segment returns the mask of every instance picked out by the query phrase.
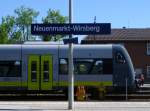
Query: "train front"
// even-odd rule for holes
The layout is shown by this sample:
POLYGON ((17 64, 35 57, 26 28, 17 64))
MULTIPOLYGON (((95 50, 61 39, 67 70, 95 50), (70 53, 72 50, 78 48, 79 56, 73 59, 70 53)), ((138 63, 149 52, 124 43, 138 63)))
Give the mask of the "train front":
POLYGON ((114 57, 113 62, 113 86, 117 89, 121 90, 121 91, 126 90, 127 87, 129 91, 130 89, 131 91, 135 90, 135 74, 132 62, 130 57, 126 49, 121 45, 113 45, 113 59, 114 57))

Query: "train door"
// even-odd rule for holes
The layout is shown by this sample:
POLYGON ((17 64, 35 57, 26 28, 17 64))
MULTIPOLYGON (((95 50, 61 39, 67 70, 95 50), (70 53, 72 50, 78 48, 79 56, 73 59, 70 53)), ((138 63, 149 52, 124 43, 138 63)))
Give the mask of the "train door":
POLYGON ((52 56, 50 55, 44 55, 40 56, 36 55, 30 55, 28 59, 28 89, 31 90, 51 90, 52 88, 52 75, 53 77, 52 72, 53 72, 52 69, 52 56))

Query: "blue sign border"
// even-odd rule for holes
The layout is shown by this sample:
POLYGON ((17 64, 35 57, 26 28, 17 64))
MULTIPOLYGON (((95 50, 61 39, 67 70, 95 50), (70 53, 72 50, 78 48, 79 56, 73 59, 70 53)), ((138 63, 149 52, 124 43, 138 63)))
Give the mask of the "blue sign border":
POLYGON ((31 24, 31 34, 36 35, 54 35, 58 34, 63 35, 67 35, 71 34, 78 35, 82 35, 97 34, 110 34, 111 32, 111 24, 109 23, 75 23, 71 24, 31 24))

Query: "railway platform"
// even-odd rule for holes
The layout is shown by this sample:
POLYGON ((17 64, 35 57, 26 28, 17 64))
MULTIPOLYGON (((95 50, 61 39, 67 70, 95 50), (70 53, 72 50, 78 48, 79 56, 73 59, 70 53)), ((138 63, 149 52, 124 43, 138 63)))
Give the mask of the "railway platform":
MULTIPOLYGON (((150 109, 150 102, 75 102, 74 108, 73 111, 149 111, 150 109)), ((71 111, 67 109, 68 107, 68 102, 66 101, 61 102, 59 101, 49 101, 51 102, 45 101, 12 101, 1 101, 0 104, 0 110, 10 111, 8 110, 15 111, 71 111)))

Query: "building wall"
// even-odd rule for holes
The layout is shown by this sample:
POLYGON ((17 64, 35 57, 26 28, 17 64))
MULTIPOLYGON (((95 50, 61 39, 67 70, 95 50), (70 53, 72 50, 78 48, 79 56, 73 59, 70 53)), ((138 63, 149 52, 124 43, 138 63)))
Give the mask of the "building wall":
POLYGON ((129 43, 124 43, 124 45, 126 48, 131 58, 135 69, 142 69, 142 72, 145 76, 146 82, 150 82, 150 78, 147 77, 147 66, 150 66, 150 55, 147 55, 147 43, 145 42, 127 42, 129 43))

